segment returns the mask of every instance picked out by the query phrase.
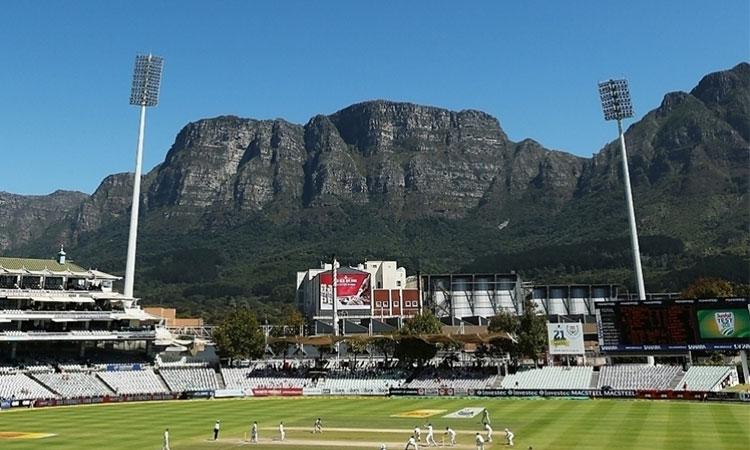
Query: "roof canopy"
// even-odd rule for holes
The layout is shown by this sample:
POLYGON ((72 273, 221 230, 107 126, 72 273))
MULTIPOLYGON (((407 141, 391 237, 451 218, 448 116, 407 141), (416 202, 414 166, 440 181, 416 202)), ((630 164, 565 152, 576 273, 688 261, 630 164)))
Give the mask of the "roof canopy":
POLYGON ((88 270, 70 262, 60 264, 57 260, 51 259, 18 258, 11 257, 0 257, 0 275, 19 275, 56 276, 77 277, 91 279, 105 279, 116 280, 121 278, 96 270, 88 270))
POLYGON ((472 334, 454 334, 450 335, 442 334, 404 335, 395 334, 389 335, 377 335, 373 336, 363 335, 341 336, 324 335, 312 336, 304 336, 268 337, 269 343, 280 342, 320 346, 325 345, 331 345, 336 342, 343 341, 352 341, 369 342, 384 339, 399 341, 403 339, 412 339, 416 338, 428 343, 463 344, 481 344, 503 339, 512 341, 512 337, 506 333, 474 333, 472 334))

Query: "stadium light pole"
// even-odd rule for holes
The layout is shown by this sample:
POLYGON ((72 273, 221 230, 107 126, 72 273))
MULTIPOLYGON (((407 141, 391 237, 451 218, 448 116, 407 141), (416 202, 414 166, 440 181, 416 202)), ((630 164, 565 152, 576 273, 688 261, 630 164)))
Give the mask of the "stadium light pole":
MULTIPOLYGON (((337 261, 334 255, 332 265, 332 314, 333 336, 339 336, 338 323, 337 293, 337 261)), ((336 345, 338 351, 338 342, 337 340, 336 345)))
POLYGON ((635 216, 627 158, 626 148, 622 124, 622 119, 633 117, 633 110, 627 80, 623 79, 615 80, 611 79, 599 83, 598 87, 605 119, 606 121, 613 120, 617 121, 626 195, 633 261, 639 300, 646 299, 637 232, 635 216))
POLYGON ((138 222, 143 146, 145 126, 146 107, 157 106, 163 65, 163 58, 149 54, 147 55, 136 55, 130 100, 131 105, 140 106, 140 116, 133 187, 133 194, 128 242, 125 277, 124 296, 133 298, 136 246, 138 222))

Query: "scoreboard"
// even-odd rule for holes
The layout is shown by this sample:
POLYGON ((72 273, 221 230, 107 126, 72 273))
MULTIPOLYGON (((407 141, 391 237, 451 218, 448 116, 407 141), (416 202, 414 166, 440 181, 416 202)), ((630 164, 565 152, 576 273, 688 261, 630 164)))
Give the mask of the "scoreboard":
POLYGON ((627 301, 601 302, 595 303, 600 350, 604 352, 658 352, 700 350, 735 350, 750 349, 750 303, 748 298, 728 298, 724 299, 695 299, 651 301, 627 301))

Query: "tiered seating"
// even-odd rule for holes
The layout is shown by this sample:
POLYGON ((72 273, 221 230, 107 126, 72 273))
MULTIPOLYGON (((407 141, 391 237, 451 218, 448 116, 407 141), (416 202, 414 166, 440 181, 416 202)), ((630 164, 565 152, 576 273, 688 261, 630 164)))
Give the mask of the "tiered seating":
POLYGON ((219 388, 216 378, 216 374, 213 369, 205 368, 161 368, 160 373, 172 392, 178 392, 213 391, 219 388))
POLYGON ((111 395, 112 393, 106 386, 93 375, 81 372, 76 372, 72 373, 48 373, 35 375, 35 377, 45 385, 65 398, 82 397, 111 395))
POLYGON ((150 369, 144 370, 120 371, 111 371, 99 372, 98 375, 104 382, 118 394, 130 395, 131 394, 144 394, 167 393, 169 392, 165 385, 161 382, 157 375, 150 369))
POLYGON ((13 374, 11 375, 0 375, 0 398, 5 399, 39 399, 54 398, 57 396, 46 389, 38 383, 27 376, 23 374, 13 374))
POLYGON ((679 383, 676 390, 700 391, 718 391, 726 387, 731 386, 737 383, 736 378, 734 375, 735 370, 733 367, 721 366, 693 366, 689 368, 684 377, 679 383))
POLYGON ((313 379, 301 377, 261 376, 255 376, 255 371, 250 368, 222 368, 222 373, 226 387, 226 389, 243 389, 266 388, 294 388, 313 387, 313 379))
POLYGON ((438 378, 429 378, 425 379, 419 378, 413 380, 405 385, 405 387, 414 388, 423 388, 427 389, 436 388, 452 388, 458 390, 465 390, 486 389, 493 386, 497 379, 497 375, 491 375, 478 378, 459 377, 446 379, 438 378))
POLYGON ((672 381, 679 373, 681 369, 677 366, 655 366, 632 364, 622 364, 624 365, 603 366, 599 378, 598 387, 600 388, 608 386, 614 389, 643 390, 665 390, 671 388, 672 381))
POLYGON ((29 365, 25 366, 24 371, 30 373, 48 373, 53 371, 54 369, 50 366, 48 365, 39 364, 35 365, 29 365))
POLYGON ((541 369, 533 369, 506 376, 502 381, 501 386, 507 389, 588 389, 593 371, 593 367, 550 367, 548 366, 541 369))
POLYGON ((400 371, 385 371, 378 373, 371 370, 360 372, 331 373, 326 377, 318 380, 317 388, 324 390, 329 390, 331 394, 352 395, 371 394, 386 395, 391 387, 400 387, 405 381, 405 377, 400 371))
POLYGON ((453 389, 459 393, 466 393, 470 390, 491 388, 497 380, 498 375, 490 373, 486 370, 477 370, 472 368, 460 367, 454 367, 449 369, 443 368, 429 368, 423 371, 409 382, 404 385, 404 387, 421 389, 431 389, 446 388, 453 389))

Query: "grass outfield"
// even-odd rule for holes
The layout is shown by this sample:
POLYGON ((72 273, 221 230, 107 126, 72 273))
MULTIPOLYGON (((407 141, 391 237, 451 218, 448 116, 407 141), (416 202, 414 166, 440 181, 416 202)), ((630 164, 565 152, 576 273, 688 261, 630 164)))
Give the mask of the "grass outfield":
POLYGON ((612 400, 436 398, 313 398, 174 401, 13 410, 0 413, 0 433, 51 433, 55 436, 32 439, 10 439, 0 437, 0 446, 3 450, 28 449, 161 449, 163 429, 170 427, 172 449, 181 450, 250 448, 262 450, 277 449, 378 449, 380 441, 388 444, 388 449, 403 449, 413 426, 433 422, 439 444, 446 424, 458 431, 459 448, 473 448, 473 433, 480 430, 481 415, 471 419, 446 419, 441 417, 464 407, 481 406, 489 410, 495 434, 493 443, 487 449, 507 448, 502 430, 509 426, 516 435, 515 448, 526 450, 530 444, 535 449, 712 449, 745 450, 750 448, 750 405, 742 404, 654 401, 612 400), (446 410, 428 419, 400 418, 391 416, 419 409, 446 410), (257 444, 244 443, 242 439, 253 420, 259 421, 261 442, 257 444), (281 419, 286 425, 288 442, 271 441, 277 437, 276 427, 281 419), (222 428, 219 442, 209 441, 215 419, 221 419, 222 428), (324 434, 315 436, 310 432, 314 419, 319 416, 323 418, 324 434))

